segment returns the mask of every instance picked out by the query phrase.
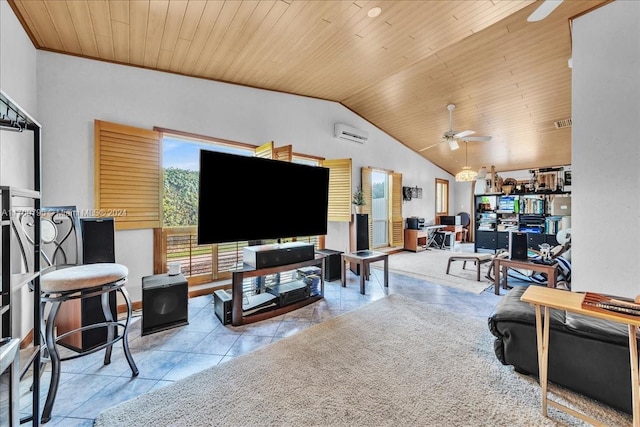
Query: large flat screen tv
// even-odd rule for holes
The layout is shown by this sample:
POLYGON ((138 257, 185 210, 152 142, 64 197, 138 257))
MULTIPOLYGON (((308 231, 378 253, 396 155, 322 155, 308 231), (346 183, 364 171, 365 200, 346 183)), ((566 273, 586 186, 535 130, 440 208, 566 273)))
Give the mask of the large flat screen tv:
POLYGON ((198 244, 209 244, 229 242, 280 239, 305 236, 325 235, 327 230, 329 168, 320 167, 212 151, 200 150, 198 225, 198 244))

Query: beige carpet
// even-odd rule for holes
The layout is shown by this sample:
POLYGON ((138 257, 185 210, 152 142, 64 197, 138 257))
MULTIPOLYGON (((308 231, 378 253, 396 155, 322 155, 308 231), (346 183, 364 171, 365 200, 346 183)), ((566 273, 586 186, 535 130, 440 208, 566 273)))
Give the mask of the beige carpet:
MULTIPOLYGON (((494 426, 531 426, 580 425, 574 418, 550 408, 551 419, 541 416, 540 389, 536 382, 499 363, 492 351, 493 338, 488 331, 485 317, 458 316, 434 305, 419 302, 397 295, 391 295, 264 347, 104 411, 96 420, 95 425, 100 427, 135 426, 494 426)), ((579 407, 612 426, 630 425, 630 417, 588 400, 578 398, 579 407)))
MULTIPOLYGON (((417 253, 406 251, 399 252, 389 255, 389 270, 396 273, 422 279, 432 283, 464 290, 478 294, 493 284, 485 276, 490 264, 486 263, 482 264, 480 281, 476 281, 476 269, 472 262, 467 263, 467 268, 463 269, 463 262, 457 261, 451 264, 450 275, 445 274, 449 257, 457 253, 447 250, 431 249, 417 253)), ((370 265, 378 270, 383 268, 383 262, 377 262, 370 265)))

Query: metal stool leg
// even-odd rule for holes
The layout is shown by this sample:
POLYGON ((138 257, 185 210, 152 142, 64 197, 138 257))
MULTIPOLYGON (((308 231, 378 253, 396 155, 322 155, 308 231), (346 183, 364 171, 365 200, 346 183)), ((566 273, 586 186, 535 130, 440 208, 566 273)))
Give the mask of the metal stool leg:
POLYGON ((55 322, 61 303, 62 302, 53 302, 46 324, 46 335, 45 335, 47 350, 51 363, 51 377, 49 389, 42 414, 41 422, 44 423, 48 422, 51 418, 51 413, 56 396, 60 378, 60 357, 56 347, 56 339, 54 331, 55 327, 55 322))
POLYGON ((114 322, 113 316, 110 308, 109 299, 110 292, 106 292, 101 295, 101 304, 103 312, 105 319, 108 324, 107 329, 107 343, 110 344, 106 347, 104 359, 104 365, 110 364, 115 333, 116 325, 112 322, 114 322))
POLYGON ((130 299, 126 289, 123 285, 119 290, 123 297, 125 301, 127 308, 127 314, 122 339, 124 352, 130 367, 132 371, 132 376, 136 376, 140 373, 135 363, 130 351, 128 337, 130 322, 132 315, 132 307, 130 299))

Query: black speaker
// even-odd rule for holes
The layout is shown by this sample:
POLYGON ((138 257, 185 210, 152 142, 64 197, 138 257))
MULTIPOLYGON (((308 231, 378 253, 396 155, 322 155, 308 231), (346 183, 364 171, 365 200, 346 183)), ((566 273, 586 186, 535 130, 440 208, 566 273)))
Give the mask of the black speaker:
POLYGON ((232 323, 232 297, 230 293, 224 290, 216 290, 214 293, 214 311, 216 315, 222 323, 224 325, 232 323))
POLYGON ((182 274, 173 275, 163 274, 158 275, 148 276, 142 278, 142 330, 141 335, 145 335, 179 326, 188 325, 188 286, 187 281, 182 274))
MULTIPOLYGON (((114 223, 113 218, 81 218, 80 222, 82 241, 82 264, 88 264, 106 262, 115 262, 114 223)), ((69 316, 75 317, 79 314, 71 311, 80 310, 80 326, 85 326, 106 321, 102 308, 100 295, 92 297, 79 299, 79 304, 62 304, 60 312, 67 311, 69 316)), ((101 345, 107 341, 107 327, 97 327, 80 332, 81 336, 81 343, 79 348, 69 344, 71 340, 60 342, 64 345, 78 351, 86 351, 101 345)), ((116 291, 109 293, 109 300, 110 310, 114 320, 117 320, 117 312, 116 291)), ((57 316, 63 318, 64 314, 57 316)))
MULTIPOLYGON (((369 250, 369 233, 368 214, 354 214, 354 219, 351 225, 351 243, 350 241, 351 251, 369 250)), ((350 263, 350 268, 353 273, 360 275, 360 263, 350 263)))
POLYGON ((336 280, 341 278, 341 254, 344 252, 330 249, 324 249, 316 251, 319 253, 325 255, 325 274, 324 279, 328 281, 336 280))
POLYGON ((511 231, 509 234, 509 249, 510 259, 515 260, 521 260, 526 261, 528 258, 528 241, 526 232, 522 232, 511 231))

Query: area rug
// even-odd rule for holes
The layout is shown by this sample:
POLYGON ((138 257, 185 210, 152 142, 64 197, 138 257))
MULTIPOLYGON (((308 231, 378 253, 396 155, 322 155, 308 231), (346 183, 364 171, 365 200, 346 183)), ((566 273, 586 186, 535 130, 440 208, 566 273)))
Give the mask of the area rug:
MULTIPOLYGON (((481 264, 481 276, 480 281, 476 281, 476 268, 472 262, 467 262, 467 267, 463 269, 463 261, 456 261, 451 264, 450 274, 445 274, 449 257, 457 253, 446 250, 432 249, 416 253, 407 251, 398 252, 389 255, 389 271, 400 274, 428 281, 432 283, 455 288, 478 294, 494 284, 485 277, 488 270, 490 263, 481 264)), ((376 269, 383 269, 383 262, 377 262, 370 265, 376 269)))
MULTIPOLYGON (((535 426, 580 425, 570 416, 550 409, 551 419, 541 416, 540 389, 535 381, 515 373, 511 368, 500 364, 493 353, 491 336, 484 317, 461 316, 433 305, 415 301, 399 295, 390 295, 360 308, 329 320, 271 344, 104 411, 96 419, 95 426, 344 426, 535 426)), ((630 425, 630 417, 583 398, 576 398, 580 404, 605 423, 618 426, 630 425)))

